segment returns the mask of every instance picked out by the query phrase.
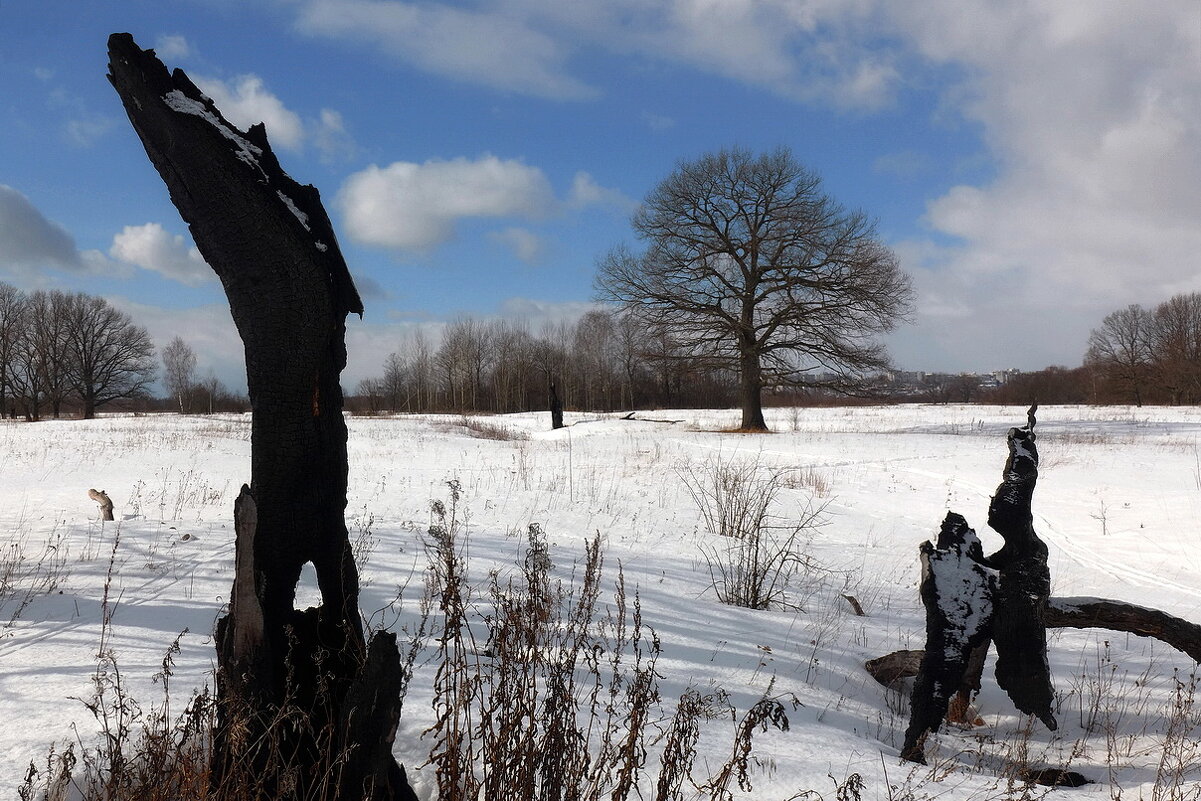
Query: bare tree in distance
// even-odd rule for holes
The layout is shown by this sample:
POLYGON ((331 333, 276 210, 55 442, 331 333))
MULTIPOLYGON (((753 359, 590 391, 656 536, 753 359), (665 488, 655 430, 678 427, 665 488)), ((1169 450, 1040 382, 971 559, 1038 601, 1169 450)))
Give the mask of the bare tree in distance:
POLYGON ((25 296, 17 288, 9 284, 0 282, 0 420, 7 414, 11 417, 16 417, 16 402, 14 396, 13 374, 16 368, 15 360, 25 313, 25 296))
POLYGON ((893 252, 878 239, 873 223, 860 211, 849 211, 824 192, 819 175, 800 164, 786 147, 757 156, 744 149, 721 150, 681 164, 647 196, 631 221, 636 234, 647 246, 643 253, 617 248, 600 263, 596 284, 601 298, 618 302, 642 318, 653 336, 669 333, 685 346, 681 357, 695 364, 738 371, 743 430, 766 430, 761 397, 765 385, 813 385, 816 373, 831 372, 846 382, 864 372, 887 368, 888 354, 875 337, 892 329, 908 315, 913 291, 893 252))
POLYGON ((1153 314, 1149 345, 1155 381, 1165 390, 1172 404, 1201 401, 1201 293, 1178 294, 1157 306, 1153 314))
POLYGON ((18 355, 21 362, 17 382, 23 388, 27 419, 40 420, 42 403, 49 404, 52 416, 57 419, 61 416, 62 407, 70 392, 69 360, 67 330, 67 310, 70 296, 58 290, 46 291, 39 290, 28 295, 18 355))
POLYGON ((92 419, 99 407, 117 400, 144 396, 156 376, 153 344, 146 330, 134 324, 129 314, 115 308, 102 298, 78 293, 69 297, 66 312, 66 336, 68 348, 70 384, 81 401, 83 419, 92 419))
POLYGON ((176 399, 179 412, 185 414, 191 411, 191 394, 195 384, 196 353, 181 337, 175 336, 163 350, 161 355, 164 368, 164 383, 169 395, 176 399))
POLYGON ((1144 392, 1151 373, 1153 316, 1138 304, 1132 304, 1106 316, 1099 327, 1090 333, 1085 363, 1099 370, 1129 396, 1136 406, 1142 406, 1144 392))

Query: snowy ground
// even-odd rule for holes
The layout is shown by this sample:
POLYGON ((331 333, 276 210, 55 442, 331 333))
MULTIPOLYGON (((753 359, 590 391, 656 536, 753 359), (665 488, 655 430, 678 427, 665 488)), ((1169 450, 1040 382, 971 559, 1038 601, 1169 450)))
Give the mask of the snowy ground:
MULTIPOLYGON (((1151 798, 1165 748, 1187 771, 1176 797, 1197 798, 1201 761, 1194 751, 1197 717, 1178 713, 1178 680, 1187 687, 1196 664, 1158 642, 1107 632, 1053 631, 1050 652, 1061 728, 1053 734, 1016 713, 987 674, 978 707, 985 725, 969 731, 948 730, 931 739, 931 768, 916 768, 896 758, 907 721, 907 700, 875 683, 861 667, 866 659, 923 644, 923 617, 917 594, 917 544, 933 535, 948 508, 966 515, 992 550, 1001 543, 983 522, 1005 458, 1005 430, 1025 422, 1025 409, 964 405, 771 410, 769 437, 719 433, 738 422, 735 412, 659 411, 645 416, 682 423, 637 422, 596 415, 568 415, 569 428, 550 433, 547 414, 478 418, 529 436, 505 441, 474 437, 457 417, 351 418, 348 527, 370 554, 363 571, 365 615, 381 607, 406 583, 411 614, 426 560, 422 545, 431 500, 448 498, 447 481, 461 481, 474 578, 519 561, 528 523, 539 522, 548 535, 557 572, 568 578, 588 536, 601 533, 609 586, 620 562, 664 648, 659 664, 664 698, 675 698, 688 687, 722 687, 743 711, 768 688, 800 698, 788 731, 763 734, 755 740, 760 767, 750 799, 785 799, 806 788, 834 798, 834 783, 859 773, 865 798, 1003 798, 1012 765, 1067 766, 1098 782, 1062 796, 1151 798), (819 494, 829 522, 816 533, 809 552, 826 570, 801 578, 796 589, 805 610, 756 612, 721 605, 714 598, 701 546, 714 543, 681 479, 740 458, 790 470, 797 478, 781 497, 778 514, 795 514, 819 494), (856 617, 841 594, 856 596, 868 614, 856 617)), ((232 575, 232 506, 238 487, 249 478, 249 418, 161 416, 0 425, 0 554, 24 553, 26 570, 48 546, 61 565, 56 588, 23 606, 20 592, 0 599, 0 798, 12 797, 26 767, 53 743, 94 736, 95 726, 79 699, 90 696, 110 555, 116 563, 107 599, 113 611, 111 641, 127 684, 148 706, 162 691, 153 681, 168 645, 186 627, 172 687, 181 694, 210 680, 213 621, 227 599, 232 575), (118 523, 100 524, 87 488, 105 489, 116 505, 118 523)), ((1038 434, 1043 463, 1035 503, 1035 527, 1049 545, 1054 594, 1122 598, 1201 622, 1201 409, 1051 408, 1040 410, 1038 434)), ((420 766, 429 750, 419 735, 431 723, 428 659, 420 659, 397 739, 397 754, 407 766, 420 766)), ((700 741, 698 766, 725 761, 731 725, 712 721, 700 741)), ((432 796, 430 775, 410 773, 423 799, 432 796)), ((304 586, 298 606, 316 594, 304 586)))

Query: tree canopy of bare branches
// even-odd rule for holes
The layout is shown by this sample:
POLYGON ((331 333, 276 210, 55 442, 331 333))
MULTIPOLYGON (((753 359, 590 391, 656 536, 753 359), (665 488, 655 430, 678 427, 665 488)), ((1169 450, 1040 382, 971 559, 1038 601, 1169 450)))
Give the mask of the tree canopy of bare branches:
POLYGON ((847 210, 824 192, 819 176, 796 161, 789 150, 782 148, 758 156, 741 149, 721 150, 681 164, 649 194, 631 222, 647 249, 639 253, 618 247, 600 262, 596 283, 600 296, 634 311, 655 335, 669 337, 682 345, 680 356, 692 363, 729 368, 739 373, 743 429, 765 430, 761 399, 763 386, 812 383, 819 372, 836 375, 840 380, 887 367, 888 357, 877 336, 894 328, 909 312, 912 290, 892 251, 878 240, 873 223, 861 212, 847 210))
POLYGON ((72 388, 81 401, 83 419, 92 419, 98 407, 116 400, 144 395, 155 378, 156 369, 153 344, 146 330, 134 324, 128 314, 113 307, 102 298, 80 294, 70 296, 67 311, 66 336, 70 367, 69 374, 72 388))
POLYGON ((1177 294, 1150 310, 1134 303, 1107 315, 1089 337, 1085 365, 1091 372, 1095 381, 1094 400, 1113 400, 1136 403, 1201 403, 1201 293, 1177 294))
POLYGON ((1105 316, 1100 327, 1091 332, 1085 360, 1086 364, 1100 369, 1125 392, 1136 405, 1141 406, 1147 383, 1150 376, 1152 316, 1139 305, 1133 304, 1105 316))
POLYGON ((128 314, 113 307, 105 299, 81 293, 69 293, 56 290, 24 293, 9 285, 0 283, 0 412, 16 413, 18 409, 29 420, 39 420, 46 405, 54 417, 59 417, 66 403, 78 404, 84 418, 93 418, 98 408, 115 400, 144 397, 155 376, 154 347, 145 329, 135 324, 128 314))

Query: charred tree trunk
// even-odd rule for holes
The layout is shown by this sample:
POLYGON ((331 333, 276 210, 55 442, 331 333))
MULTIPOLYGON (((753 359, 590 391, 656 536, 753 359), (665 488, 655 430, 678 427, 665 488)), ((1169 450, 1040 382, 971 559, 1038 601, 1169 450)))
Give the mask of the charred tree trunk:
POLYGON ((563 405, 554 382, 551 382, 549 386, 549 402, 552 421, 552 429, 556 430, 564 427, 563 416, 563 405))
POLYGON ((1000 485, 990 502, 988 523, 1006 542, 1000 551, 985 559, 978 539, 963 517, 949 512, 941 527, 937 548, 928 542, 921 546, 922 573, 921 594, 927 613, 927 642, 913 688, 910 721, 901 755, 906 760, 924 763, 923 745, 927 734, 942 726, 954 695, 956 716, 964 716, 973 692, 977 691, 990 638, 997 650, 996 679, 1020 711, 1038 716, 1052 731, 1058 726, 1051 710, 1054 695, 1047 661, 1045 620, 1050 584, 1046 546, 1033 530, 1031 503, 1037 479, 1038 455, 1035 442, 1036 407, 1030 407, 1027 427, 1010 429, 1007 438, 1009 452, 1000 485))
MULTIPOLYGON (((1047 603, 1044 622, 1047 628, 1097 628, 1155 638, 1181 652, 1201 664, 1201 626, 1159 610, 1115 600, 1089 597, 1050 597, 1047 603)), ((865 662, 865 668, 877 681, 886 686, 894 686, 899 679, 917 677, 925 652, 918 650, 901 650, 865 662)))
POLYGON ((1052 731, 1057 725, 1051 710, 1053 695, 1046 650, 1047 627, 1103 628, 1157 638, 1201 663, 1201 627, 1158 610, 1100 598, 1051 598, 1047 546, 1039 539, 1032 526, 1031 502, 1037 479, 1038 458, 1034 432, 1037 407, 1030 408, 1027 427, 1009 429, 1009 452, 1000 486, 990 502, 988 523, 1006 540, 1000 551, 984 559, 979 542, 963 518, 950 512, 943 523, 937 548, 926 541, 921 548, 922 573, 921 596, 927 611, 927 642, 925 651, 900 651, 867 661, 864 668, 883 685, 894 686, 901 678, 914 677, 910 722, 901 757, 924 764, 923 741, 949 717, 965 716, 972 693, 978 690, 990 639, 997 649, 996 679, 1020 711, 1038 716, 1052 731))
POLYGON ((1010 429, 1008 436, 1009 455, 1004 468, 1003 481, 990 502, 988 524, 1006 541, 1000 551, 988 557, 987 563, 999 571, 995 603, 995 612, 992 636, 997 653, 996 676, 999 686, 1005 690, 1019 711, 1035 715, 1052 731, 1058 727, 1052 711, 1054 694, 1047 660, 1045 614, 1050 591, 1050 577, 1047 563, 1048 549, 1033 529, 1031 503, 1037 479, 1038 455, 1035 443, 1036 406, 1029 410, 1027 427, 1010 429))
POLYGON ((963 685, 979 678, 971 676, 970 666, 980 647, 987 644, 992 618, 992 597, 995 591, 996 574, 984 566, 980 541, 962 516, 949 512, 942 525, 936 546, 926 541, 921 547, 922 576, 920 593, 927 612, 927 641, 912 693, 911 716, 901 755, 904 759, 925 764, 923 746, 927 734, 938 729, 946 717, 952 697, 971 690, 963 685))
POLYGON ((151 51, 142 51, 128 34, 115 34, 109 39, 110 78, 152 163, 163 178, 202 255, 220 277, 244 346, 252 411, 252 480, 235 503, 237 567, 230 613, 219 620, 217 641, 220 717, 215 746, 213 791, 216 797, 400 799, 414 797, 390 751, 399 715, 397 682, 401 669, 393 640, 377 639, 368 649, 360 623, 357 574, 344 521, 348 465, 339 375, 346 364, 345 317, 363 309, 316 189, 294 182, 280 167, 260 123, 243 132, 231 125, 180 69, 170 74, 151 51), (295 589, 304 563, 315 567, 322 600, 318 609, 294 610, 295 589))

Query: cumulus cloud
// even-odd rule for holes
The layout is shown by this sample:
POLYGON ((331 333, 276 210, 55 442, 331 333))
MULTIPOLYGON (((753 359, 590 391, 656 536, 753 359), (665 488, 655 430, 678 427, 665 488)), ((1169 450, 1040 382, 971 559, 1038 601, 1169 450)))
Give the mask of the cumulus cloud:
POLYGON ((183 338, 197 354, 197 376, 215 375, 230 389, 239 392, 246 392, 244 348, 231 316, 228 304, 222 302, 187 308, 174 308, 140 303, 121 297, 108 297, 109 301, 116 307, 128 313, 140 325, 146 328, 156 346, 160 351, 176 336, 183 338))
POLYGON ((310 125, 311 138, 321 154, 322 159, 328 162, 350 160, 358 150, 346 127, 341 112, 323 107, 316 122, 310 125))
POLYGON ((228 81, 196 75, 193 80, 201 90, 211 98, 226 119, 242 130, 260 122, 264 123, 269 139, 274 147, 293 152, 303 152, 307 145, 314 145, 324 162, 344 161, 352 157, 357 149, 340 112, 329 108, 322 108, 314 118, 303 116, 290 108, 269 89, 261 77, 253 74, 245 74, 228 81))
POLYGON ((62 226, 47 219, 26 196, 14 188, 0 184, 0 268, 8 272, 21 272, 49 267, 73 271, 86 269, 72 237, 62 226))
POLYGON ((192 53, 192 49, 186 38, 181 35, 161 35, 156 39, 154 48, 159 58, 164 61, 177 61, 189 58, 192 53))
POLYGON ((396 162, 384 168, 374 165, 349 177, 339 192, 336 202, 343 214, 348 235, 359 243, 400 250, 426 250, 452 238, 456 221, 463 218, 519 217, 533 220, 546 214, 555 206, 554 194, 547 179, 541 170, 516 160, 502 160, 490 154, 474 160, 459 158, 447 161, 436 160, 423 163, 396 162))
POLYGON ((435 3, 415 3, 373 0, 310 0, 302 4, 297 24, 300 30, 308 34, 369 43, 389 56, 434 74, 500 89, 556 99, 576 99, 592 96, 596 91, 563 71, 568 49, 551 36, 531 28, 518 17, 501 12, 477 11, 435 3))
POLYGON ((236 126, 244 130, 260 122, 264 123, 269 137, 273 145, 294 151, 301 150, 305 139, 305 128, 299 115, 286 107, 278 97, 268 90, 260 77, 252 73, 236 77, 229 82, 207 77, 195 77, 194 81, 201 90, 213 100, 224 117, 236 126))
POLYGON ((1152 305, 1177 292, 1201 290, 1196 254, 1201 250, 1201 150, 1201 86, 1195 78, 1201 51, 1195 5, 1169 2, 1137 8, 1122 4, 1063 3, 998 5, 978 0, 895 5, 895 21, 917 52, 934 63, 959 65, 965 78, 953 91, 960 113, 982 125, 997 173, 988 184, 956 186, 928 203, 927 221, 934 231, 957 239, 954 245, 927 246, 907 261, 926 291, 919 296, 927 329, 968 325, 972 332, 957 332, 958 347, 1006 348, 1029 366, 1055 359, 1068 341, 1082 358, 1088 332, 1106 313, 1134 301, 1152 305), (1010 342, 988 345, 988 329, 1009 331, 1010 342), (973 308, 969 324, 953 310, 973 308))
POLYGON ((576 208, 581 208, 589 206, 606 206, 625 213, 630 213, 638 204, 619 190, 600 186, 588 172, 580 171, 575 174, 568 196, 567 205, 576 208))
POLYGON ((537 264, 541 259, 545 250, 545 245, 540 237, 527 229, 518 227, 510 227, 490 234, 491 239, 507 248, 515 257, 528 264, 537 264))
MULTIPOLYGON (((498 89, 554 99, 587 99, 598 91, 570 73, 570 58, 582 50, 596 47, 652 60, 679 63, 802 100, 822 99, 841 106, 874 108, 886 104, 902 78, 890 51, 881 50, 858 35, 864 19, 871 17, 871 1, 799 4, 790 0, 598 0, 585 3, 564 3, 560 0, 501 0, 482 12, 445 3, 416 3, 397 0, 306 0, 298 6, 297 27, 307 34, 367 44, 395 59, 434 74, 498 89), (827 43, 832 25, 846 30, 836 44, 827 43)), ((651 124, 669 122, 658 117, 651 124)))
POLYGON ((582 301, 554 302, 521 297, 511 297, 501 302, 498 312, 500 318, 525 321, 530 324, 531 330, 538 331, 544 324, 569 323, 573 324, 590 311, 603 308, 602 304, 582 301))
POLYGON ((182 236, 169 234, 159 223, 149 223, 139 226, 127 226, 115 236, 108 254, 114 259, 161 275, 166 278, 191 286, 198 286, 214 280, 214 274, 195 247, 182 236))

